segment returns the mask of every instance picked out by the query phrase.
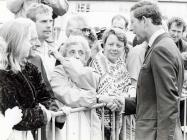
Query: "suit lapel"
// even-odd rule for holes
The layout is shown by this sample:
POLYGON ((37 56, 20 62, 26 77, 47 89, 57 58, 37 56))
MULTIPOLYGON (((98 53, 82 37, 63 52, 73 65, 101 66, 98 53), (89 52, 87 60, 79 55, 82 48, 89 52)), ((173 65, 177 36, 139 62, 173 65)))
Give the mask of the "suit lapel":
POLYGON ((155 40, 152 45, 151 47, 150 45, 150 49, 148 51, 146 57, 145 55, 144 63, 142 64, 146 64, 145 63, 148 58, 148 57, 153 50, 156 45, 159 41, 165 37, 169 37, 170 36, 166 33, 162 33, 164 34, 159 35, 155 40))

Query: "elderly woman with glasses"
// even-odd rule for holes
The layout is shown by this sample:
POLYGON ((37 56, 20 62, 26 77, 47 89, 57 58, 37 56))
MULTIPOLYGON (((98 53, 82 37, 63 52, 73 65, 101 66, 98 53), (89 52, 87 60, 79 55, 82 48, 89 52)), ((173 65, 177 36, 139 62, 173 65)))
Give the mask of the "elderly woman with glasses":
MULTIPOLYGON (((73 108, 80 107, 87 107, 89 108, 98 103, 98 98, 100 103, 101 102, 108 104, 114 102, 114 98, 108 96, 104 96, 98 97, 97 94, 97 89, 99 84, 100 78, 99 74, 95 73, 92 67, 86 67, 87 62, 90 57, 90 49, 87 40, 83 36, 79 35, 71 35, 65 44, 61 51, 63 57, 59 58, 61 64, 56 67, 52 76, 51 83, 52 88, 57 99, 61 102, 66 103, 64 104, 73 108)), ((69 124, 70 131, 70 139, 74 139, 74 140, 78 139, 78 135, 82 136, 87 139, 89 139, 91 135, 92 139, 101 140, 101 127, 100 120, 97 115, 95 110, 90 111, 83 111, 76 113, 71 114, 69 118, 70 122, 74 122, 69 124), (92 125, 90 128, 90 120, 90 116, 92 119, 92 125), (79 127, 82 127, 81 131, 79 131, 79 127), (78 119, 81 115, 80 120, 78 119), (82 122, 79 124, 77 123, 82 122)), ((117 109, 117 104, 113 105, 113 109, 117 109)))

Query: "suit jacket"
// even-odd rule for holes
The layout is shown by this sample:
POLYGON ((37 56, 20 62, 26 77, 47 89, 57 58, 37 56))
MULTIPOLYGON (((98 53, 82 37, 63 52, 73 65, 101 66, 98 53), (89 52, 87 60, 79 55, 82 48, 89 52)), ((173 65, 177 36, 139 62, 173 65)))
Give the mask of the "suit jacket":
POLYGON ((183 75, 184 71, 182 59, 179 51, 175 44, 168 34, 164 33, 156 38, 148 52, 145 58, 144 63, 140 71, 137 86, 137 91, 136 112, 137 116, 136 125, 136 139, 139 140, 182 140, 182 135, 180 127, 179 116, 179 110, 180 98, 183 82, 183 75))

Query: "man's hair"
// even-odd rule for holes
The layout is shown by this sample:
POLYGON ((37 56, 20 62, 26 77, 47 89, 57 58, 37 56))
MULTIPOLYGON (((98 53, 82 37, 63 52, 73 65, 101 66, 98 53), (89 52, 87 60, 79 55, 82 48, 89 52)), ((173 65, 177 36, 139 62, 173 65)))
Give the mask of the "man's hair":
POLYGON ((113 25, 113 22, 115 19, 120 20, 118 19, 123 19, 125 22, 125 28, 127 28, 129 23, 127 19, 122 15, 116 15, 112 18, 111 22, 113 25))
POLYGON ((36 22, 36 16, 39 14, 51 14, 52 17, 52 10, 53 12, 52 8, 46 5, 39 3, 33 3, 32 5, 31 3, 31 7, 30 5, 26 12, 26 17, 30 19, 35 22, 36 22))
POLYGON ((169 19, 167 25, 168 25, 168 29, 170 29, 172 24, 175 23, 176 23, 176 25, 177 27, 181 27, 182 25, 183 29, 183 33, 186 29, 186 25, 185 21, 181 18, 177 17, 171 17, 173 18, 169 19))
POLYGON ((155 5, 157 4, 149 1, 141 1, 139 2, 132 7, 131 7, 130 11, 133 11, 134 17, 138 19, 138 20, 142 20, 143 17, 149 18, 151 19, 153 24, 156 25, 162 25, 162 17, 159 9, 157 5, 155 5))

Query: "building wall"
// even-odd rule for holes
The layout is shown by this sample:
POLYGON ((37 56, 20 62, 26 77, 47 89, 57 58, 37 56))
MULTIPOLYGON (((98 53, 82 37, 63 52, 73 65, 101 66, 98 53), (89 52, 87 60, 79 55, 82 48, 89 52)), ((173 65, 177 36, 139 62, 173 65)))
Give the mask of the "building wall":
MULTIPOLYGON (((91 26, 110 26, 110 22, 112 17, 116 14, 121 14, 128 18, 129 20, 129 15, 130 7, 136 2, 122 1, 92 1, 86 0, 88 1, 69 1, 70 5, 70 8, 68 13, 64 19, 68 19, 66 17, 70 15, 79 13, 80 14, 84 16, 89 22, 91 26)), ((186 22, 187 20, 187 0, 185 4, 185 2, 178 2, 180 3, 172 2, 163 2, 163 1, 158 3, 162 12, 163 16, 164 16, 169 18, 173 16, 178 16, 184 18, 186 22)))
MULTIPOLYGON (((87 20, 90 26, 93 27, 97 26, 100 27, 109 27, 111 24, 111 20, 113 16, 117 14, 121 14, 125 16, 128 20, 129 18, 130 12, 129 12, 131 7, 137 0, 94 0, 96 1, 88 0, 81 0, 83 1, 77 0, 68 0, 70 5, 68 13, 63 16, 56 19, 56 23, 55 26, 56 26, 63 32, 64 32, 68 18, 72 15, 79 14, 83 15, 87 20)), ((158 3, 162 12, 164 16, 169 18, 173 16, 177 16, 182 17, 187 23, 187 0, 158 0, 159 2, 158 3)), ((6 7, 6 0, 0 0, 0 23, 4 22, 13 18, 14 17, 6 7)), ((151 0, 154 1, 158 1, 156 0, 151 0)))
MULTIPOLYGON (((91 26, 99 26, 101 27, 106 26, 110 26, 110 22, 113 15, 117 14, 121 14, 125 16, 129 19, 129 14, 130 8, 137 0, 94 0, 96 1, 88 0, 81 0, 83 1, 77 0, 68 0, 70 5, 70 7, 68 12, 65 16, 61 17, 58 18, 57 23, 57 27, 59 24, 64 26, 69 16, 73 14, 77 14, 78 13, 82 15, 87 19, 91 26)), ((187 0, 158 0, 159 2, 160 8, 164 16, 168 17, 175 16, 179 16, 183 18, 187 21, 187 0)), ((7 10, 6 5, 6 0, 0 0, 0 23, 8 20, 13 18, 14 16, 7 10)), ((155 1, 157 0, 152 0, 155 1)))

